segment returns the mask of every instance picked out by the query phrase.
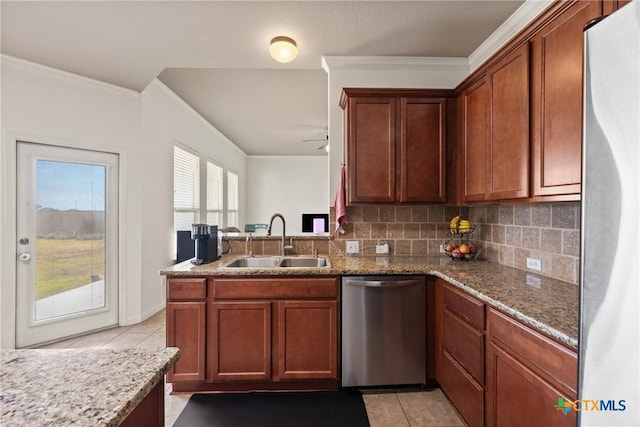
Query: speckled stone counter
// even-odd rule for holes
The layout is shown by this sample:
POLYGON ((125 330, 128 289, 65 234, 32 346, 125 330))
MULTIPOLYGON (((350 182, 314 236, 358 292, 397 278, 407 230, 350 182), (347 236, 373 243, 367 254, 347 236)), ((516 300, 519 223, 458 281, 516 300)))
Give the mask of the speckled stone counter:
POLYGON ((331 256, 330 259, 332 264, 331 268, 298 268, 286 269, 282 268, 260 269, 225 269, 221 267, 240 256, 225 257, 213 263, 199 266, 194 266, 187 261, 161 271, 161 274, 176 276, 191 276, 214 275, 218 276, 257 275, 369 275, 426 274, 440 277, 490 305, 510 315, 546 335, 574 349, 578 349, 578 308, 579 302, 578 287, 572 284, 486 261, 475 260, 467 262, 453 260, 445 256, 410 256, 406 257, 392 256, 331 256))
POLYGON ((178 358, 179 352, 177 348, 139 349, 77 349, 3 350, 0 371, 0 426, 59 426, 63 425, 102 426, 118 426, 162 379, 178 358))

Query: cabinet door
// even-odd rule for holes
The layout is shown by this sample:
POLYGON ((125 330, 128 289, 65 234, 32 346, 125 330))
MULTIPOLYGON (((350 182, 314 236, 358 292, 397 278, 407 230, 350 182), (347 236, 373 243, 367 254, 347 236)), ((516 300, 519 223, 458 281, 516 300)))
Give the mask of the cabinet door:
POLYGON ((533 196, 542 196, 572 194, 579 195, 581 188, 582 117, 583 93, 583 27, 590 20, 600 15, 601 1, 581 1, 576 3, 539 31, 532 41, 532 145, 532 170, 533 196))
POLYGON ((487 348, 486 407, 486 425, 503 427, 520 426, 524 427, 571 426, 576 426, 576 413, 573 409, 565 415, 561 408, 554 408, 560 398, 567 400, 571 400, 559 390, 555 388, 511 354, 494 343, 490 343, 487 348))
POLYGON ((353 97, 348 99, 348 104, 345 110, 347 129, 346 153, 348 178, 347 189, 347 203, 373 202, 378 203, 395 201, 396 129, 396 97, 353 97))
POLYGON ((212 302, 209 307, 208 335, 209 341, 209 352, 208 359, 209 379, 215 381, 252 380, 271 380, 271 302, 212 302))
POLYGON ((489 108, 489 86, 485 76, 461 95, 458 100, 459 123, 461 139, 461 150, 463 183, 462 194, 463 201, 469 202, 485 200, 487 195, 487 187, 488 173, 487 169, 488 159, 487 155, 490 127, 488 112, 489 108))
POLYGON ((489 200, 498 200, 529 197, 529 44, 525 43, 519 48, 509 54, 489 69, 488 76, 490 83, 491 94, 490 101, 490 118, 491 134, 489 148, 489 200))
POLYGON ((430 98, 401 98, 400 104, 400 171, 400 202, 441 202, 446 200, 445 170, 446 160, 446 100, 442 98, 438 99, 430 98))
POLYGON ((167 319, 166 329, 167 339, 167 346, 180 348, 180 358, 168 373, 168 382, 193 381, 203 381, 205 377, 205 338, 206 316, 206 302, 169 302, 166 309, 167 319))
POLYGON ((280 379, 337 379, 338 338, 337 321, 337 301, 283 301, 278 303, 278 375, 280 379))

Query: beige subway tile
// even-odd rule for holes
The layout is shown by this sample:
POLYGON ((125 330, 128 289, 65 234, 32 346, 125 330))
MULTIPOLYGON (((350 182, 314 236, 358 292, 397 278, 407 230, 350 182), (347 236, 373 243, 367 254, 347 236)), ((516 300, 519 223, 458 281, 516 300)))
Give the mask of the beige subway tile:
POLYGON ((553 258, 552 271, 551 277, 572 283, 577 283, 577 275, 576 262, 575 258, 557 255, 553 258))
POLYGON ((514 264, 514 248, 507 246, 501 245, 499 251, 499 263, 504 265, 511 266, 511 268, 514 264))
POLYGON ((362 222, 363 215, 362 212, 362 207, 360 206, 347 206, 346 209, 346 214, 349 222, 352 223, 362 222))
POLYGON ((567 204, 556 204, 552 205, 551 215, 553 228, 574 229, 578 229, 578 214, 577 203, 569 203, 567 204))
POLYGON ((499 259, 500 245, 493 243, 486 242, 486 248, 485 253, 486 251, 485 259, 486 259, 493 262, 499 262, 499 259))
POLYGON ((391 222, 395 222, 396 220, 395 211, 395 207, 393 206, 380 206, 379 209, 379 221, 385 223, 391 222))
POLYGON ((314 240, 313 243, 313 249, 318 251, 317 252, 320 254, 325 254, 329 253, 329 244, 328 240, 314 240))
POLYGON ((505 227, 506 226, 493 224, 491 227, 492 229, 492 236, 491 240, 493 243, 504 244, 505 244, 505 227))
POLYGON ((499 223, 505 225, 512 225, 514 222, 514 207, 512 206, 500 206, 499 209, 499 223))
POLYGON ((409 239, 416 239, 420 237, 420 224, 416 223, 405 223, 404 226, 404 238, 409 239))
POLYGON ((421 224, 420 225, 420 237, 424 239, 425 238, 432 239, 436 237, 436 224, 432 223, 423 223, 421 224))
POLYGON ((536 227, 522 227, 522 244, 523 248, 538 250, 540 247, 540 229, 536 227))
POLYGON ((400 240, 396 240, 395 245, 395 254, 398 255, 411 255, 411 240, 408 240, 402 239, 400 240))
POLYGON ((580 254, 580 232, 577 230, 564 230, 563 233, 562 250, 562 254, 570 256, 578 257, 580 254))
POLYGON ((377 206, 365 206, 363 207, 362 208, 362 222, 378 222, 379 220, 379 210, 377 206))
MULTIPOLYGON (((429 222, 436 223, 441 223, 445 221, 444 207, 440 206, 431 206, 428 208, 429 212, 429 222)), ((449 219, 447 219, 448 223, 449 219)))
POLYGON ((412 218, 412 222, 424 223, 429 221, 429 208, 425 206, 415 206, 417 207, 412 207, 412 212, 411 216, 412 218))
POLYGON ((518 248, 514 248, 514 262, 513 267, 521 269, 526 270, 526 260, 529 256, 530 251, 528 249, 518 248))
POLYGON ((497 206, 487 206, 487 223, 492 224, 498 224, 499 222, 499 207, 497 206))
POLYGON ((519 206, 514 206, 514 225, 529 226, 531 225, 531 207, 527 205, 525 206, 519 206))
POLYGON ((505 243, 510 246, 514 247, 518 247, 518 248, 522 246, 522 228, 518 226, 506 226, 505 233, 505 243))
POLYGON ((537 204, 532 206, 531 207, 531 225, 535 227, 551 227, 551 206, 548 204, 537 204))
POLYGON ((411 222, 411 207, 407 206, 397 206, 395 207, 396 215, 396 222, 401 222, 406 223, 411 222))
POLYGON ((369 223, 357 223, 355 224, 354 225, 354 237, 358 239, 358 238, 362 239, 363 238, 370 238, 371 236, 371 224, 369 223))
POLYGON ((555 229, 548 229, 544 228, 540 230, 540 250, 557 254, 560 254, 562 251, 562 231, 555 229))
POLYGON ((411 254, 414 255, 427 255, 429 252, 429 240, 412 240, 411 243, 411 254))
POLYGON ((387 227, 387 234, 389 238, 400 239, 404 237, 404 228, 402 223, 389 223, 387 227))
POLYGON ((372 223, 371 226, 371 237, 374 238, 384 238, 388 237, 387 234, 387 223, 372 223))

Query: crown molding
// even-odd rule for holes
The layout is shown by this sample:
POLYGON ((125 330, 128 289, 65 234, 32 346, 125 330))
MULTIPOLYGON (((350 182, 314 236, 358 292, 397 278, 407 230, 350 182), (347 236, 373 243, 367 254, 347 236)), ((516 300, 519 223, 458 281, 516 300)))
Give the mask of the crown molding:
POLYGON ((139 92, 126 88, 77 74, 55 68, 16 57, 5 54, 0 54, 0 61, 3 63, 7 63, 34 70, 40 72, 53 75, 67 80, 74 81, 101 89, 127 96, 134 98, 139 98, 140 94, 139 92))
POLYGON ((468 62, 468 58, 451 57, 405 57, 397 56, 393 57, 385 56, 322 56, 322 67, 327 73, 331 69, 375 70, 413 70, 436 71, 469 71, 468 62))
POLYGON ((472 73, 494 54, 511 39, 528 25, 556 0, 526 0, 512 15, 473 52, 468 56, 468 64, 472 73))

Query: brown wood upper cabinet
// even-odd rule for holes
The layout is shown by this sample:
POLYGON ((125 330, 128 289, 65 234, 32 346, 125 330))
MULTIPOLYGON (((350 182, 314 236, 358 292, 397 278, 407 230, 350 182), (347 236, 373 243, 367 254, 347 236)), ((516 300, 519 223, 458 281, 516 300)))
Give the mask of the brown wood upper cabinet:
POLYGON ((347 172, 347 203, 389 203, 444 202, 446 198, 445 168, 446 164, 446 131, 447 97, 452 96, 452 91, 400 89, 366 89, 344 88, 340 104, 344 110, 345 132, 345 153, 347 172))
POLYGON ((525 43, 491 66, 483 76, 461 93, 458 98, 459 126, 462 167, 462 199, 466 202, 513 199, 529 197, 529 45, 525 43))
POLYGON ((575 195, 574 199, 578 200, 581 188, 582 114, 583 94, 583 28, 586 23, 601 15, 602 2, 598 1, 581 1, 575 3, 537 32, 531 41, 532 55, 532 175, 533 196, 575 195))

